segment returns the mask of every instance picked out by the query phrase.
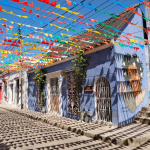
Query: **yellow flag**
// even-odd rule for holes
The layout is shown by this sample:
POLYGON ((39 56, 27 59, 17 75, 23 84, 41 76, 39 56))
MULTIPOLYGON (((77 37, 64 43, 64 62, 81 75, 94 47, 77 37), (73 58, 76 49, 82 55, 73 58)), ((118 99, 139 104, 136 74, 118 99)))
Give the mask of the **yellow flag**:
POLYGON ((17 15, 15 16, 21 17, 21 15, 17 15))
POLYGON ((13 14, 12 10, 11 12, 8 13, 13 14))
POLYGON ((18 35, 16 32, 14 35, 18 35))
POLYGON ((63 10, 67 10, 69 8, 63 7, 60 8, 63 10))
POLYGON ((49 34, 50 37, 53 37, 52 34, 49 34))
POLYGON ((32 46, 32 43, 31 43, 27 46, 32 46))
POLYGON ((4 9, 1 11, 6 12, 6 10, 4 9))
POLYGON ((24 18, 28 18, 28 16, 21 16, 24 18))
POLYGON ((59 3, 56 7, 56 8, 60 8, 60 4, 59 3))
POLYGON ((47 36, 48 36, 48 33, 43 33, 47 36))
POLYGON ((27 42, 25 43, 24 44, 24 45, 28 45, 28 42, 27 42))
POLYGON ((32 46, 35 47, 36 47, 36 43, 32 46))

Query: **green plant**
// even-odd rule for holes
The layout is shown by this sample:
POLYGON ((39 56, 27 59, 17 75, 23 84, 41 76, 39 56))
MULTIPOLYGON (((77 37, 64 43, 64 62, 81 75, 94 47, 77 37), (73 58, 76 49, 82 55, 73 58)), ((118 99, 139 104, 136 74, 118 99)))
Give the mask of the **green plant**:
POLYGON ((44 97, 44 92, 41 93, 42 97, 42 105, 43 107, 46 100, 45 95, 44 97))
MULTIPOLYGON (((40 104, 41 103, 41 99, 42 93, 45 94, 41 91, 43 91, 44 85, 46 83, 44 74, 48 73, 45 71, 47 70, 40 69, 36 71, 35 72, 35 78, 34 76, 33 80, 36 81, 37 87, 37 100, 40 104)), ((42 101, 42 106, 43 104, 43 99, 42 101)))
POLYGON ((48 73, 44 70, 42 69, 38 69, 40 70, 35 71, 35 77, 33 79, 37 81, 35 82, 37 82, 40 89, 43 90, 44 84, 46 83, 44 74, 48 73))
POLYGON ((83 111, 85 111, 85 108, 83 108, 83 111))
POLYGON ((89 57, 85 58, 83 55, 83 53, 79 53, 79 55, 76 59, 72 60, 73 64, 72 65, 72 69, 74 69, 76 74, 75 79, 75 85, 76 91, 78 95, 79 111, 80 109, 80 99, 83 85, 82 87, 82 84, 83 80, 86 79, 86 70, 85 68, 89 65, 88 60, 91 58, 89 57))

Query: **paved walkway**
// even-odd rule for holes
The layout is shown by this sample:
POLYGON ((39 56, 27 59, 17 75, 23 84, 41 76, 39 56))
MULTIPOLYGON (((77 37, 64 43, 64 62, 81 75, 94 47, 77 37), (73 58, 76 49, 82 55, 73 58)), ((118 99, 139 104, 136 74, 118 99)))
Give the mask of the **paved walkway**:
POLYGON ((95 140, 91 138, 74 133, 70 131, 64 130, 42 122, 31 119, 27 117, 22 116, 0 108, 0 150, 84 150, 100 150, 98 149, 107 150, 131 150, 131 148, 123 146, 119 146, 107 143, 103 143, 105 142, 99 140, 95 140))
MULTIPOLYGON (((76 120, 63 117, 60 117, 48 114, 41 114, 43 113, 27 110, 18 110, 9 106, 0 104, 0 108, 2 108, 9 111, 9 112, 13 112, 19 114, 23 116, 27 116, 24 118, 31 118, 35 120, 49 124, 56 127, 56 126, 62 129, 66 129, 63 131, 71 131, 73 134, 74 132, 81 136, 82 135, 86 136, 88 138, 98 139, 101 143, 102 141, 110 144, 114 144, 119 146, 123 145, 125 146, 136 147, 141 145, 146 146, 144 145, 146 142, 149 143, 150 138, 150 125, 142 124, 132 124, 125 127, 119 128, 115 128, 113 127, 109 128, 108 126, 104 126, 97 124, 92 123, 80 122, 76 120)), ((149 148, 149 144, 146 145, 148 145, 149 148)), ((139 149, 141 148, 140 146, 139 149)))

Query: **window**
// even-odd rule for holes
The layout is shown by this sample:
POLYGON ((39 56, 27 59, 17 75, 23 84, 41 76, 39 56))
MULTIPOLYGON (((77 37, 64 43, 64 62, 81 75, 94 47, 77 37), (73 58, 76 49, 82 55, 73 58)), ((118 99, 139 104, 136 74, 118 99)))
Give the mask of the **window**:
POLYGON ((59 94, 58 79, 59 78, 53 78, 53 80, 52 78, 50 82, 51 84, 51 94, 56 96, 57 95, 59 94))

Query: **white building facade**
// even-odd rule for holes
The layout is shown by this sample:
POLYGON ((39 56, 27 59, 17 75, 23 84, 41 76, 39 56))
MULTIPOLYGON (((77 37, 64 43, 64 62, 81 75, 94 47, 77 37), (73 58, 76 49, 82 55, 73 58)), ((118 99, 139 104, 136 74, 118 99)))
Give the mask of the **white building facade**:
POLYGON ((10 106, 14 107, 18 109, 25 108, 23 109, 28 109, 28 77, 26 72, 22 72, 21 74, 18 72, 12 72, 6 71, 8 72, 2 72, 2 74, 0 76, 0 103, 6 104, 10 106))

